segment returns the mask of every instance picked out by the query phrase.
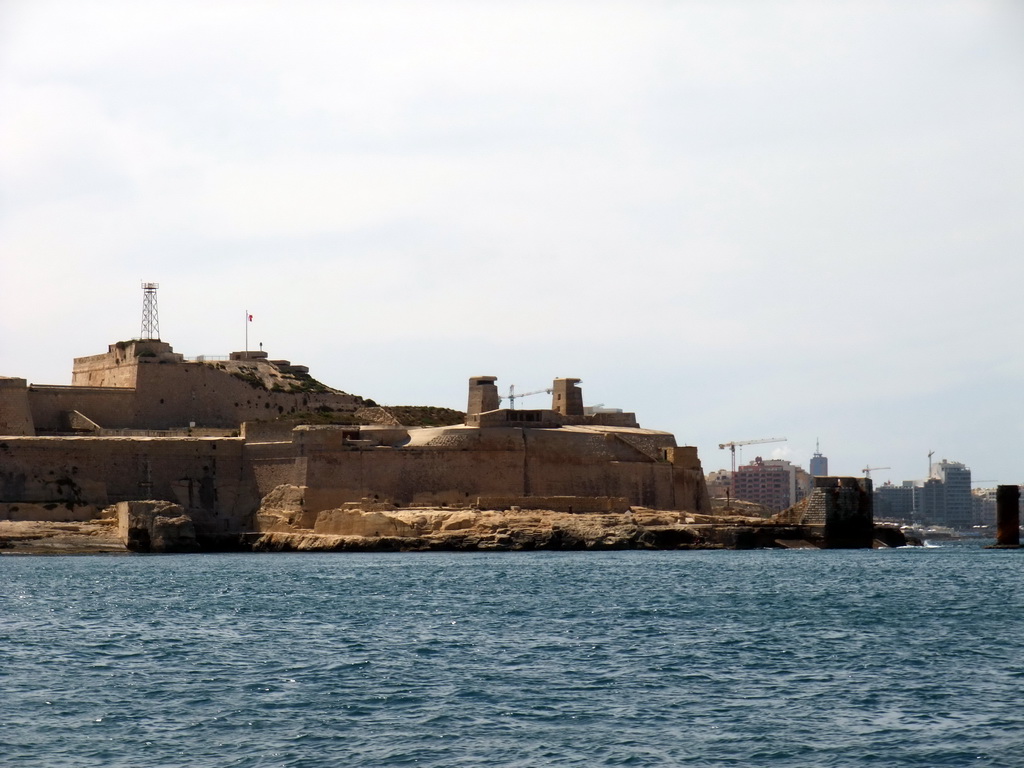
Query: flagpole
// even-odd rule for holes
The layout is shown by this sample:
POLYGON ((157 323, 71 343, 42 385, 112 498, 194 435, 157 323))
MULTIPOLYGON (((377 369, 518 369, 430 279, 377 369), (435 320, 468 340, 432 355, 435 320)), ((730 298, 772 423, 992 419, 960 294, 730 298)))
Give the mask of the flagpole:
POLYGON ((249 314, 246 308, 244 317, 245 327, 245 346, 246 358, 248 358, 248 334, 249 314))

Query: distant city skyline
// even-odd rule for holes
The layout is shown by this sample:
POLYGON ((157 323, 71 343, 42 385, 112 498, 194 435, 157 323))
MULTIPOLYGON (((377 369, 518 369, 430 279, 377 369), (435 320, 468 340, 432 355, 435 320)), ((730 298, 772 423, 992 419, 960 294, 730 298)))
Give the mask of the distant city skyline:
POLYGON ((1024 310, 1017 298, 1024 247, 1024 6, 998 2, 831 4, 776 2, 455 3, 253 4, 109 0, 101 3, 4 3, 0 9, 0 373, 44 384, 69 383, 72 360, 139 334, 141 280, 160 283, 160 336, 184 356, 222 354, 260 344, 271 356, 301 361, 325 384, 384 403, 464 407, 464 383, 470 375, 496 375, 499 390, 533 391, 560 377, 580 377, 589 404, 635 411, 639 422, 697 447, 706 472, 730 464, 722 443, 785 435, 758 455, 807 466, 818 439, 832 474, 856 475, 869 466, 876 484, 924 478, 928 455, 966 463, 987 485, 1024 481, 1024 464, 1013 451, 1024 428, 1024 361, 1015 353, 1024 310))

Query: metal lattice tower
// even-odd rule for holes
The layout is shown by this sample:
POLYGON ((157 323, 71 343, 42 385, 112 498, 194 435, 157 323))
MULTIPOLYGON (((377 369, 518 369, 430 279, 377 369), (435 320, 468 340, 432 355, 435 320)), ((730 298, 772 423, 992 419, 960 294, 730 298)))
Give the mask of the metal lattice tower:
POLYGON ((141 336, 141 340, 160 340, 157 298, 158 283, 142 282, 142 286, 144 293, 141 336))

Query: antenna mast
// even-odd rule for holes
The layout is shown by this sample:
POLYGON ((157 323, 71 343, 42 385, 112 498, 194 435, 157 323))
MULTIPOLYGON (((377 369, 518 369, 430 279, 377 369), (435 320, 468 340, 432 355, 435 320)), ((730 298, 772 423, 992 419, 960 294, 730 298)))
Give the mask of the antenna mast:
POLYGON ((141 335, 141 340, 160 340, 157 298, 158 283, 142 282, 142 287, 144 294, 141 335))

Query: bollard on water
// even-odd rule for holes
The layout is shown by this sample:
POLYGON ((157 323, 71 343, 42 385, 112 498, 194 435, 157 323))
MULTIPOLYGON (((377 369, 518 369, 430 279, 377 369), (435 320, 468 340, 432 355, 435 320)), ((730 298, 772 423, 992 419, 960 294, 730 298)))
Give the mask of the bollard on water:
POLYGON ((998 485, 996 494, 997 516, 997 546, 1020 546, 1020 534, 1019 530, 1020 520, 1019 504, 1020 498, 1020 488, 1016 485, 998 485))

